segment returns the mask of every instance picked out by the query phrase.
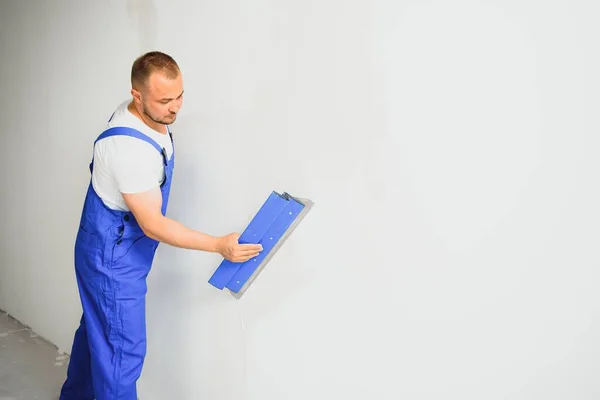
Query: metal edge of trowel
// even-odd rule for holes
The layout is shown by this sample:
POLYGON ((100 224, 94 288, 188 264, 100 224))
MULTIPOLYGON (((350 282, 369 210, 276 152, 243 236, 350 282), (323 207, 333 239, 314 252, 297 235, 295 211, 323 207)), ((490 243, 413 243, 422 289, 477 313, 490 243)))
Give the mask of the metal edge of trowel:
POLYGON ((312 208, 315 203, 311 199, 294 197, 285 192, 281 196, 297 202, 304 206, 298 216, 281 237, 269 253, 262 261, 257 268, 238 292, 235 292, 229 289, 230 293, 237 299, 241 298, 252 283, 258 276, 271 259, 312 208))

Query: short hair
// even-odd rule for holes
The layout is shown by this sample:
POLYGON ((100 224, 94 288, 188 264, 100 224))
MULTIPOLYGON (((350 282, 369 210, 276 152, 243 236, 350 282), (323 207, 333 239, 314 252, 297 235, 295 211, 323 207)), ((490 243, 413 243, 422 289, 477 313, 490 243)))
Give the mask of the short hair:
POLYGON ((176 79, 180 72, 179 66, 171 56, 159 51, 152 51, 138 57, 133 63, 131 71, 131 83, 133 88, 138 88, 145 85, 150 75, 155 72, 161 72, 169 79, 176 79))

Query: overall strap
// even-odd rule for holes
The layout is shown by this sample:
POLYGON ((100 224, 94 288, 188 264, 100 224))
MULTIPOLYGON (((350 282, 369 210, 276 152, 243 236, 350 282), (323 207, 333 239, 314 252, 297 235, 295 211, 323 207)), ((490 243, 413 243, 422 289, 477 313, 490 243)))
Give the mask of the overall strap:
POLYGON ((95 140, 94 144, 100 140, 108 137, 115 136, 128 136, 137 138, 143 140, 152 145, 162 154, 164 149, 160 146, 152 139, 139 131, 132 128, 124 127, 114 127, 106 130, 95 140))
MULTIPOLYGON (((163 163, 165 166, 168 164, 167 153, 165 148, 160 146, 152 139, 139 131, 132 128, 124 127, 113 127, 106 130, 94 141, 94 145, 100 140, 108 137, 115 136, 128 136, 136 138, 144 141, 150 144, 162 155, 163 159, 163 163)), ((92 156, 92 160, 89 166, 90 171, 93 171, 93 167, 94 161, 92 156)))
POLYGON ((121 126, 107 129, 95 140, 94 145, 98 141, 104 138, 112 136, 128 136, 136 138, 145 141, 155 147, 162 156, 164 165, 166 166, 168 162, 166 148, 159 146, 159 144, 152 139, 146 135, 135 129, 126 127, 119 127, 121 126))

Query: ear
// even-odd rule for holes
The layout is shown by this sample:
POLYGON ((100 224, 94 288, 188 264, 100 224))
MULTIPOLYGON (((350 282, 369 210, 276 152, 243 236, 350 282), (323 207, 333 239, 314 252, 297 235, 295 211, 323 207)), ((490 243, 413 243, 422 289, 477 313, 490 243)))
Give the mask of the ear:
POLYGON ((141 97, 141 93, 137 90, 132 88, 130 92, 134 100, 137 104, 141 104, 142 102, 141 97))

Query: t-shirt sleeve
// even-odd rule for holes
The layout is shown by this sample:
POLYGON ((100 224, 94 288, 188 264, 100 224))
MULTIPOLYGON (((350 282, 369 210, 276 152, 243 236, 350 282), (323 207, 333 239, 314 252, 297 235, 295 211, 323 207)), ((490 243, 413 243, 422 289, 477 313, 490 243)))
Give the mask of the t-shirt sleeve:
POLYGON ((161 155, 153 146, 143 141, 136 138, 126 137, 117 137, 115 143, 114 156, 112 162, 113 175, 118 189, 121 193, 128 194, 133 194, 143 192, 159 186, 163 177, 164 171, 160 159, 161 155))

